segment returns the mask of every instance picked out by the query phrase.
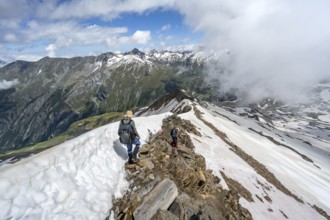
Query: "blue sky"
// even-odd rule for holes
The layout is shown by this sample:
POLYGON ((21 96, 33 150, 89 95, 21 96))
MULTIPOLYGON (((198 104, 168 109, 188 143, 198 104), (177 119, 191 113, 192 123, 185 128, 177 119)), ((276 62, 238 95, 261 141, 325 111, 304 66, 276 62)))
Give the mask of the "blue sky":
POLYGON ((108 51, 123 52, 138 48, 142 50, 174 50, 191 49, 199 46, 203 37, 203 33, 192 28, 186 23, 184 15, 172 5, 176 2, 169 0, 162 3, 155 3, 149 0, 138 3, 131 0, 126 1, 112 0, 61 1, 51 0, 43 2, 36 0, 14 0, 10 1, 0 0, 0 59, 9 60, 19 59, 28 60, 37 60, 45 56, 58 57, 65 57, 95 55, 108 51))

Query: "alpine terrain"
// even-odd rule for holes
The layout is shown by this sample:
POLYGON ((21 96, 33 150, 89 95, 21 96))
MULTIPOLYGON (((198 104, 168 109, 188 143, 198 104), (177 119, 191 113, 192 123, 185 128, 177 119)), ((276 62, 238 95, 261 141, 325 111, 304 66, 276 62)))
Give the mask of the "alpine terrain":
POLYGON ((210 88, 203 83, 204 74, 202 70, 205 61, 217 58, 207 57, 201 52, 174 52, 164 51, 160 52, 154 51, 147 53, 135 49, 129 52, 117 54, 109 52, 98 56, 66 58, 52 58, 46 57, 36 62, 17 61, 0 68, 0 82, 5 81, 9 86, 4 89, 0 89, 0 153, 33 145, 39 142, 47 140, 67 130, 72 123, 80 119, 109 112, 125 111, 127 109, 145 106, 160 96, 178 89, 187 89, 196 88, 193 90, 202 96, 211 96, 210 88))
MULTIPOLYGON (((225 103, 221 106, 210 102, 201 101, 183 91, 177 91, 161 97, 148 106, 137 110, 133 119, 139 132, 142 145, 138 156, 140 160, 133 164, 127 164, 127 149, 118 140, 118 121, 102 126, 42 152, 22 159, 14 163, 10 158, 1 162, 0 173, 0 219, 195 219, 330 219, 330 151, 329 122, 330 84, 325 83, 317 86, 315 90, 314 102, 307 107, 282 105, 279 101, 271 100, 249 106, 241 106, 236 102, 225 103), (172 147, 170 133, 172 127, 178 128, 178 147, 172 147)), ((99 115, 98 121, 103 120, 106 116, 99 115)))

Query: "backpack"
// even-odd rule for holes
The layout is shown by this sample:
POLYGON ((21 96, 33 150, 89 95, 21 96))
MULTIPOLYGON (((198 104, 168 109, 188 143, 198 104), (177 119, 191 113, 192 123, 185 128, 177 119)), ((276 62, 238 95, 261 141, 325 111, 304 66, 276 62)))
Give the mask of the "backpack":
POLYGON ((177 137, 177 128, 176 130, 175 128, 171 130, 171 136, 173 137, 177 137))
POLYGON ((121 126, 120 124, 121 128, 120 138, 119 139, 122 144, 130 144, 132 141, 132 132, 131 121, 130 119, 129 123, 125 124, 122 120, 121 126))

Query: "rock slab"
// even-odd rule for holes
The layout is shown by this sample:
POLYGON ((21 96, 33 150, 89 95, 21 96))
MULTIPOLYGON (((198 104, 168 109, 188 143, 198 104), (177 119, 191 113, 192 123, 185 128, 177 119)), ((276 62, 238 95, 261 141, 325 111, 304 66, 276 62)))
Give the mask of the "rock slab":
POLYGON ((135 220, 140 220, 151 219, 158 210, 161 209, 165 210, 168 209, 178 195, 178 191, 177 187, 174 182, 167 178, 166 178, 155 187, 144 200, 142 204, 134 211, 133 215, 135 220))

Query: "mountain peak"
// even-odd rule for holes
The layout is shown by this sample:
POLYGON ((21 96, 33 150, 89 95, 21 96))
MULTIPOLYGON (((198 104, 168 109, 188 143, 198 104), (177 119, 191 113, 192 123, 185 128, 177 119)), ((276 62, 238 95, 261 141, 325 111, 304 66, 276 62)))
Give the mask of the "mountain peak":
POLYGON ((141 58, 143 58, 145 55, 145 53, 141 51, 136 48, 132 49, 134 50, 124 53, 124 55, 137 55, 141 58))
POLYGON ((135 48, 130 52, 133 54, 138 54, 142 53, 145 54, 136 48, 135 48))

